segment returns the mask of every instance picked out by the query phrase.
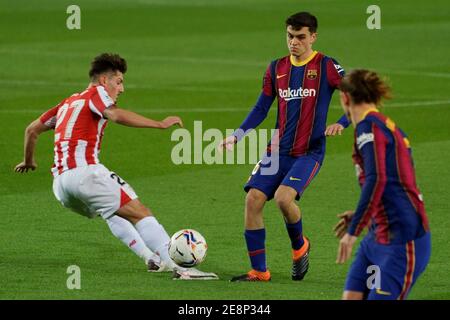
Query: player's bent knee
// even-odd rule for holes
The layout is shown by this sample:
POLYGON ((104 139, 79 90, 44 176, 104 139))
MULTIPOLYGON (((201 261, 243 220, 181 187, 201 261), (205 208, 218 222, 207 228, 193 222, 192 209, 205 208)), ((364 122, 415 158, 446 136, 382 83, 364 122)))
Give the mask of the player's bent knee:
POLYGON ((291 205, 294 202, 297 195, 297 191, 293 188, 289 186, 287 186, 281 185, 276 191, 274 197, 275 201, 279 207, 287 207, 291 205))
POLYGON ((247 208, 262 208, 267 200, 267 196, 262 192, 256 189, 252 189, 247 193, 246 200, 246 204, 247 208))

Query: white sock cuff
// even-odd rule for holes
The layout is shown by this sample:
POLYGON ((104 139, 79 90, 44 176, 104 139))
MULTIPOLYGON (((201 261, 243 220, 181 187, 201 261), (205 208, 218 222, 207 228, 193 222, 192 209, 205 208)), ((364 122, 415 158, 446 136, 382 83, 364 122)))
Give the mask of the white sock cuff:
POLYGON ((167 233, 162 225, 158 223, 155 217, 151 216, 142 219, 137 223, 135 225, 136 230, 137 230, 147 246, 149 248, 156 253, 159 254, 162 260, 165 261, 171 260, 168 253, 168 245, 170 241, 170 237, 167 233))
POLYGON ((156 225, 159 226, 159 224, 157 220, 154 216, 147 216, 139 221, 135 224, 135 228, 140 232, 142 232, 140 231, 148 226, 152 226, 156 225))

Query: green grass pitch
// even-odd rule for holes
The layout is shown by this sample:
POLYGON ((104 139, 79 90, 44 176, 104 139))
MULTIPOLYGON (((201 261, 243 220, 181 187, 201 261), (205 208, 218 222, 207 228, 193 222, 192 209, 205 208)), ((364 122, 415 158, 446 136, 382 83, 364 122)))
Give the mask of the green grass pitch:
MULTIPOLYGON (((249 266, 243 235, 244 184, 254 165, 173 165, 170 156, 174 143, 170 139, 171 131, 133 129, 111 124, 107 127, 100 160, 129 182, 170 234, 182 228, 195 228, 205 236, 209 245, 208 256, 201 269, 219 273, 220 281, 181 282, 172 280, 168 274, 148 274, 142 262, 112 236, 101 218, 88 220, 63 208, 54 198, 51 189, 52 136, 48 132, 40 137, 36 152, 38 171, 22 175, 15 174, 12 169, 22 159, 24 130, 27 124, 48 108, 74 92, 82 91, 88 83, 87 72, 91 59, 100 52, 118 52, 127 59, 129 68, 125 81, 126 92, 120 97, 119 105, 157 119, 170 115, 181 115, 187 129, 192 130, 195 119, 203 121, 203 128, 236 128, 253 105, 259 93, 263 72, 271 59, 286 55, 284 19, 295 11, 309 10, 319 18, 319 35, 315 48, 337 59, 344 68, 364 67, 374 69, 390 79, 396 99, 385 104, 385 112, 409 134, 413 149, 419 186, 423 193, 431 225, 433 246, 430 264, 413 289, 409 299, 450 299, 449 254, 449 232, 450 132, 450 62, 448 58, 450 27, 448 1, 376 1, 381 8, 381 30, 368 30, 366 9, 374 1, 200 0, 132 0, 76 0, 81 9, 81 30, 68 30, 66 9, 73 1, 26 1, 1 0, 0 23, 0 299, 340 299, 349 264, 335 265, 337 242, 331 231, 338 213, 355 207, 359 193, 351 160, 352 130, 347 130, 343 136, 328 140, 326 159, 320 173, 301 199, 305 233, 312 241, 310 273, 300 284, 290 280, 290 243, 280 214, 272 201, 265 208, 268 262, 273 278, 271 283, 228 283, 230 277, 248 270, 249 266), (70 264, 81 267, 81 290, 70 290, 66 288, 67 268, 70 264)), ((335 93, 327 123, 337 120, 341 113, 335 93)), ((275 121, 275 105, 261 128, 272 128, 275 121)))

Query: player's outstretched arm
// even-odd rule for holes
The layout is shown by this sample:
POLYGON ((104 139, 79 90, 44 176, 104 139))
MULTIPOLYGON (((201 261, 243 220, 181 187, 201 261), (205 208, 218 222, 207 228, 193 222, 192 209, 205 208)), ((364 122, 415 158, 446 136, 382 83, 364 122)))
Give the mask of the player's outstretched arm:
POLYGON ((170 116, 161 121, 154 120, 143 116, 128 110, 123 109, 115 107, 110 107, 103 112, 104 116, 110 120, 116 123, 127 126, 139 128, 154 128, 165 129, 175 125, 183 126, 182 120, 176 116, 170 116))
POLYGON ((40 119, 36 119, 27 127, 25 131, 24 146, 24 159, 22 162, 15 166, 15 172, 21 173, 26 172, 30 169, 34 171, 38 167, 34 159, 34 153, 37 140, 39 135, 44 132, 50 130, 51 128, 42 123, 40 119))
POLYGON ((256 104, 247 116, 246 118, 237 130, 230 136, 224 139, 218 146, 218 150, 232 150, 235 144, 240 140, 250 131, 255 128, 259 126, 267 116, 269 110, 276 96, 269 96, 262 92, 261 92, 256 104))

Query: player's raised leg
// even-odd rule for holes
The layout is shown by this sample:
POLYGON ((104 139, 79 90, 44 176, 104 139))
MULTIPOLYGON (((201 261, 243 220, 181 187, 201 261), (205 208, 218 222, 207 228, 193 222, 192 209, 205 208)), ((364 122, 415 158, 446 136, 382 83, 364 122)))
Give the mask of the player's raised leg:
POLYGON ((245 231, 244 235, 252 268, 252 270, 246 274, 235 277, 231 279, 232 282, 241 281, 270 281, 270 273, 267 268, 266 264, 265 241, 266 233, 263 220, 263 209, 268 197, 261 191, 252 187, 247 193, 245 211, 245 231))

